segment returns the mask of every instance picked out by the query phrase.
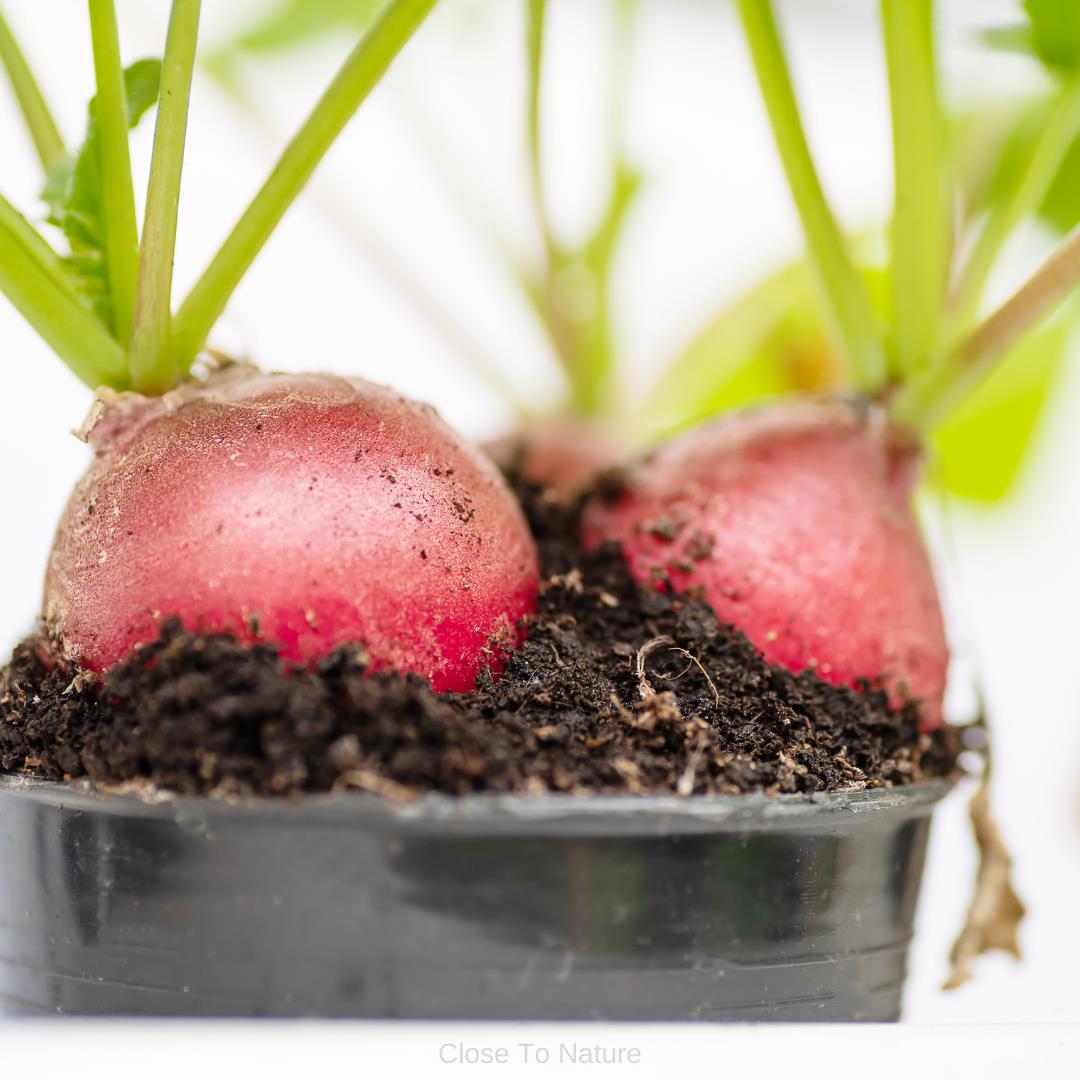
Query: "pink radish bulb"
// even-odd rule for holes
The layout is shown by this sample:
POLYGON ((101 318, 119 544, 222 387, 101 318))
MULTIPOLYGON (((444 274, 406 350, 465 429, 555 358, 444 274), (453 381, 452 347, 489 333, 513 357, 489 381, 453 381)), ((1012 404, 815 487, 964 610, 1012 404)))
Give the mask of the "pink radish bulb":
POLYGON ((59 525, 46 576, 43 618, 67 656, 94 670, 106 669, 158 632, 161 621, 175 615, 192 631, 221 632, 274 643, 292 661, 315 661, 346 641, 364 643, 374 667, 420 673, 438 690, 470 689, 484 666, 498 671, 507 652, 521 639, 521 619, 534 609, 539 576, 535 546, 517 502, 485 455, 464 442, 429 408, 375 384, 326 375, 265 375, 233 367, 204 385, 192 384, 157 400, 124 396, 108 408, 90 434, 96 458, 76 488, 59 525))
POLYGON ((917 448, 888 425, 882 414, 839 403, 794 401, 734 414, 668 443, 631 475, 626 490, 612 504, 596 500, 586 511, 583 536, 590 547, 610 538, 619 542, 636 580, 678 590, 700 589, 720 618, 741 628, 770 661, 796 671, 811 668, 833 684, 853 684, 863 678, 887 687, 896 702, 907 695, 920 700, 925 728, 939 725, 949 657, 934 579, 910 501, 917 472, 917 448))

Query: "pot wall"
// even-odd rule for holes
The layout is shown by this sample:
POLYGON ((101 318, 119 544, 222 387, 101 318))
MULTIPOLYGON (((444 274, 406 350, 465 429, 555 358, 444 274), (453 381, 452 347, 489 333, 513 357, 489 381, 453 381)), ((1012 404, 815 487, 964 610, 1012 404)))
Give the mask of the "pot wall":
POLYGON ((131 796, 102 796, 80 787, 0 777, 0 1012, 30 1013, 451 1019, 776 1020, 889 1020, 897 1017, 932 808, 949 785, 812 797, 632 798, 426 797, 400 810, 362 793, 234 805, 202 798, 146 803, 131 796))

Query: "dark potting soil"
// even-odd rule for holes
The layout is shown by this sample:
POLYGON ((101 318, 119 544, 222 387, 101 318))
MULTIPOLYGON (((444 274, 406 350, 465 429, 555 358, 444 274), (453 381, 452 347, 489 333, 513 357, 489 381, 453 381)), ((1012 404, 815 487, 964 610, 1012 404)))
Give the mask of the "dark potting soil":
POLYGON ((196 636, 168 624, 159 638, 101 678, 62 661, 41 636, 20 644, 0 678, 0 768, 57 779, 87 777, 103 785, 148 785, 183 793, 283 795, 353 787, 406 799, 416 792, 591 792, 668 793, 807 792, 897 785, 952 773, 960 746, 957 728, 920 735, 916 704, 893 709, 880 689, 833 687, 811 671, 796 675, 765 662, 744 636, 718 620, 703 601, 638 588, 615 548, 585 554, 576 541, 576 512, 550 503, 534 490, 524 499, 540 546, 545 585, 527 637, 497 682, 486 677, 473 693, 434 695, 419 678, 368 672, 362 647, 344 647, 311 670, 288 668, 269 645, 246 646, 227 636, 196 636))

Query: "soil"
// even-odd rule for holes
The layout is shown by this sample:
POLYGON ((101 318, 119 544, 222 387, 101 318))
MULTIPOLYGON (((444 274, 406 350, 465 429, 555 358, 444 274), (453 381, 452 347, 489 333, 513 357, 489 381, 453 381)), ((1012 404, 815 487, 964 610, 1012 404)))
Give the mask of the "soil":
POLYGON ((344 647, 311 670, 290 668, 269 645, 245 646, 228 637, 191 635, 176 624, 102 678, 64 662, 41 635, 20 644, 0 679, 0 768, 56 779, 87 777, 105 786, 149 785, 186 794, 284 795, 359 787, 402 800, 424 791, 469 792, 792 793, 899 785, 954 773, 961 744, 959 728, 919 734, 917 704, 891 709, 886 694, 875 687, 835 688, 810 671, 797 674, 766 664, 744 635, 721 623, 700 599, 638 588, 614 547, 587 554, 576 541, 578 508, 561 506, 533 488, 523 498, 539 543, 545 580, 538 612, 500 679, 487 678, 470 694, 433 694, 419 678, 369 670, 362 646, 344 647))

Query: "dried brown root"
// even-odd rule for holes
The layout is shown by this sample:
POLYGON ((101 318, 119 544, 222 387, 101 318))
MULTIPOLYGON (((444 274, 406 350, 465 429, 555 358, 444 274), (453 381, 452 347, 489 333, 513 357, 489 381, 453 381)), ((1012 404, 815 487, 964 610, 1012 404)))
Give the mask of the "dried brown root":
POLYGON ((973 964, 978 957, 992 950, 1004 951, 1019 960, 1021 955, 1017 929, 1027 912, 1011 883, 1012 860, 998 827, 991 814, 989 792, 991 770, 988 758, 980 783, 970 802, 969 813, 979 854, 979 863, 973 896, 964 924, 950 952, 950 974, 943 986, 943 990, 954 990, 973 978, 973 964))
POLYGON ((665 646, 674 646, 674 640, 670 637, 665 635, 652 638, 639 649, 636 654, 634 673, 638 681, 639 693, 642 700, 647 700, 654 696, 655 692, 647 678, 645 667, 645 660, 658 649, 665 646))

